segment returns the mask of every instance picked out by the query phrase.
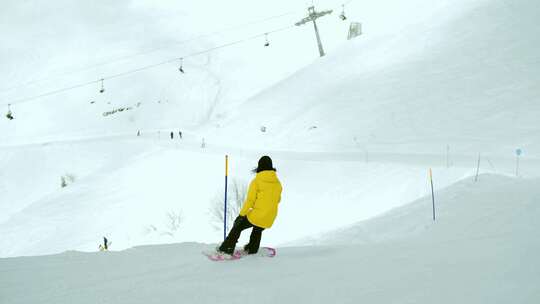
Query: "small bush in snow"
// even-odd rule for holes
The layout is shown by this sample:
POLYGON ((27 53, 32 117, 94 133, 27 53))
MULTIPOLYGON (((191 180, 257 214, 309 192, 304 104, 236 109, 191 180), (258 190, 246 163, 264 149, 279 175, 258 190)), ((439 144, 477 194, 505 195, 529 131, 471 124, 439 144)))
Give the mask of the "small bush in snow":
POLYGON ((173 234, 177 232, 178 231, 180 227, 180 223, 182 222, 182 216, 181 212, 174 212, 172 211, 167 213, 167 217, 168 221, 167 225, 168 231, 169 232, 173 234))
MULTIPOLYGON (((243 182, 233 179, 231 184, 229 185, 227 193, 227 225, 233 222, 238 215, 244 201, 246 197, 247 187, 247 183, 243 182)), ((224 216, 224 198, 222 192, 215 196, 211 203, 210 210, 209 210, 211 223, 215 230, 219 230, 223 228, 224 216)))

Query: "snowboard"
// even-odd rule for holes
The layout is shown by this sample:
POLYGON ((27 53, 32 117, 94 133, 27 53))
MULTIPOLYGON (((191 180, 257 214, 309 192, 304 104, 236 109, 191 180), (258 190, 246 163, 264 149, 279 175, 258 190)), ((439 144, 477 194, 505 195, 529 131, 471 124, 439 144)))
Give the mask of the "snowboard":
POLYGON ((276 249, 269 247, 260 247, 256 254, 249 254, 242 249, 235 250, 235 252, 231 255, 220 253, 216 251, 203 252, 203 255, 207 256, 210 260, 215 261, 237 260, 243 257, 247 256, 270 257, 274 257, 276 254, 276 249))

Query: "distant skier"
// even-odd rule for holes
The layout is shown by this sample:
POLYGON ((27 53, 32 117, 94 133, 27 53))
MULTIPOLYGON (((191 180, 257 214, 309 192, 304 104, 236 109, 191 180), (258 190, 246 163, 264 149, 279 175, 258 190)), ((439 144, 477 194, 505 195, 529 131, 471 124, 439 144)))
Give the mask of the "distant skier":
POLYGON ((182 133, 183 132, 179 131, 179 139, 182 139, 182 133))
POLYGON ((109 246, 109 243, 107 238, 105 237, 103 237, 103 244, 100 244, 99 247, 100 251, 107 251, 109 246))
POLYGON ((263 230, 271 227, 277 215, 278 209, 278 205, 281 199, 282 186, 276 174, 276 170, 273 166, 270 156, 264 156, 259 159, 257 168, 253 170, 257 176, 251 181, 246 199, 240 212, 238 217, 235 219, 233 227, 224 241, 217 250, 227 254, 233 254, 237 242, 242 231, 249 228, 253 228, 250 236, 250 240, 248 244, 244 246, 244 250, 250 254, 257 253, 260 243, 263 230))
POLYGON ((174 134, 171 130, 170 134, 170 138, 173 139, 174 135, 174 134))
POLYGON ((138 130, 137 135, 138 136, 140 136, 140 130, 138 130))

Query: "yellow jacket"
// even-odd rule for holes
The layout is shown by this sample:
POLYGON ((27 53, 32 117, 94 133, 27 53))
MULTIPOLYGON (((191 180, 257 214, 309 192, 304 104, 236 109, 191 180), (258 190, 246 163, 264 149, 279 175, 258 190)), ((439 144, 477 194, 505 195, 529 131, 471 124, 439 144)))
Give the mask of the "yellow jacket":
POLYGON ((250 184, 247 197, 240 212, 240 216, 246 216, 251 224, 263 228, 270 228, 272 225, 277 215, 278 209, 278 205, 281 199, 282 187, 275 171, 269 170, 258 172, 257 174, 250 184))

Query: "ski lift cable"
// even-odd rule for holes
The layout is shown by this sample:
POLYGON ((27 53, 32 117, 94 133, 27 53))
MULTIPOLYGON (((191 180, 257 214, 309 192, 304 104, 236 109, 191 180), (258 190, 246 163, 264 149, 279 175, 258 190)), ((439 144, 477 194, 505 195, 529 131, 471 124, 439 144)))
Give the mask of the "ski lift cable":
POLYGON ((349 0, 345 2, 340 3, 342 4, 336 5, 330 8, 332 10, 336 11, 341 9, 348 5, 352 2, 356 0, 349 0))
MULTIPOLYGON (((86 66, 82 68, 70 71, 50 77, 45 77, 29 81, 6 88, 0 89, 0 93, 7 92, 22 87, 62 77, 71 75, 111 64, 145 55, 194 41, 207 37, 224 33, 248 26, 266 22, 271 20, 280 18, 298 13, 299 10, 295 11, 291 11, 277 15, 229 27, 220 31, 216 31, 203 34, 185 40, 174 42, 168 46, 164 46, 143 51, 124 56, 118 57, 91 65, 86 66)), ((355 0, 349 0, 341 5, 346 5, 355 0)))
POLYGON ((183 56, 184 59, 188 57, 192 57, 207 53, 223 48, 238 44, 252 40, 259 38, 268 34, 279 32, 291 29, 296 27, 294 25, 290 25, 290 26, 283 27, 278 29, 251 36, 250 37, 238 40, 218 46, 205 50, 198 52, 193 53, 186 56, 183 56))
POLYGON ((153 64, 130 70, 116 74, 108 76, 101 78, 104 80, 108 80, 116 78, 121 77, 159 66, 171 63, 180 60, 183 62, 184 59, 197 56, 204 54, 209 53, 213 51, 231 46, 252 40, 260 37, 270 33, 274 33, 282 31, 289 29, 294 28, 294 25, 288 26, 271 31, 260 34, 254 35, 247 38, 242 39, 231 42, 211 48, 189 54, 185 55, 181 57, 177 57, 160 62, 153 64))
POLYGON ((231 31, 249 26, 266 22, 272 20, 295 14, 298 12, 290 11, 285 13, 241 24, 231 26, 222 30, 201 34, 185 40, 173 42, 168 45, 150 49, 129 55, 116 57, 109 60, 104 60, 95 64, 90 65, 50 77, 45 77, 25 82, 5 88, 0 89, 0 93, 8 92, 14 89, 62 77, 71 75, 100 67, 127 60, 141 56, 146 55, 162 50, 167 49, 191 42, 199 40, 206 37, 222 34, 231 31))
MULTIPOLYGON (((61 93, 67 91, 98 83, 102 83, 106 80, 114 79, 139 72, 145 70, 154 68, 163 65, 179 61, 177 60, 197 56, 203 54, 212 52, 216 50, 242 43, 258 38, 267 34, 279 32, 298 27, 291 25, 285 27, 262 33, 214 47, 186 55, 181 57, 177 57, 156 63, 144 66, 134 69, 111 75, 106 76, 99 79, 78 84, 33 96, 10 101, 9 104, 13 105, 32 101, 44 97, 61 93)), ((7 105, 9 103, 3 103, 3 105, 7 105)))
MULTIPOLYGON (((346 6, 352 2, 356 0, 347 0, 349 1, 342 2, 338 5, 336 5, 331 9, 337 9, 343 7, 341 6, 346 6)), ((336 1, 331 1, 334 2, 336 1)))
POLYGON ((19 99, 13 101, 9 103, 12 105, 22 103, 41 98, 61 93, 67 91, 83 87, 101 82, 101 78, 100 80, 96 80, 78 84, 72 86, 59 89, 51 91, 41 94, 26 98, 19 99))

